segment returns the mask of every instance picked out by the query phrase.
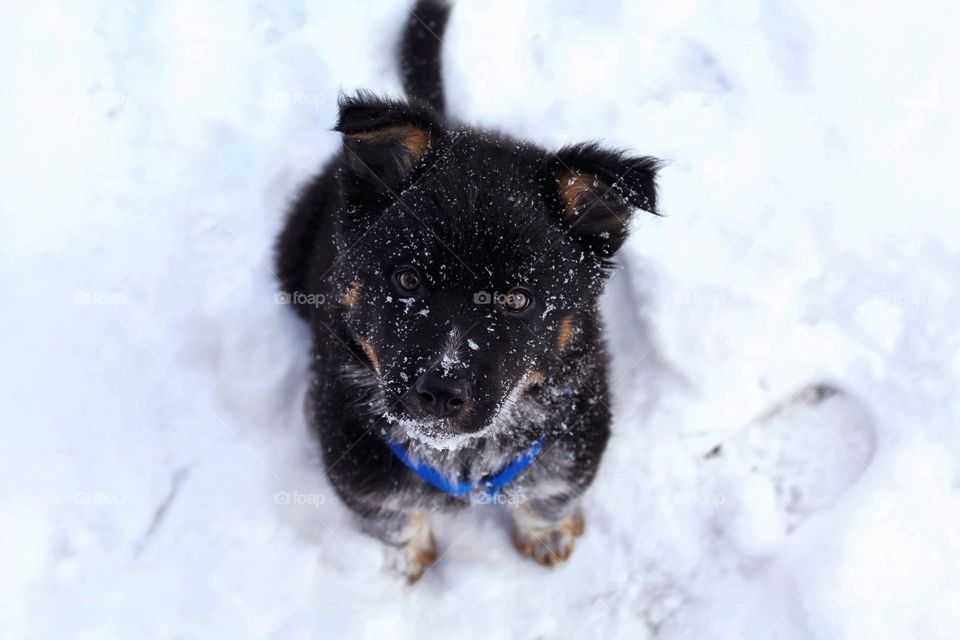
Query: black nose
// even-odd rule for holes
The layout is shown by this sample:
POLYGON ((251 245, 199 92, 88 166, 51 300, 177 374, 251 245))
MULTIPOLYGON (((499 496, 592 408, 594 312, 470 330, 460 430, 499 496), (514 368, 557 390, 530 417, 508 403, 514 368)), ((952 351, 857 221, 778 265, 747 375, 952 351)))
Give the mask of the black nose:
POLYGON ((446 417, 456 415, 470 399, 470 387, 468 383, 452 379, 445 379, 429 374, 425 374, 418 379, 414 388, 421 405, 428 412, 438 417, 446 417))

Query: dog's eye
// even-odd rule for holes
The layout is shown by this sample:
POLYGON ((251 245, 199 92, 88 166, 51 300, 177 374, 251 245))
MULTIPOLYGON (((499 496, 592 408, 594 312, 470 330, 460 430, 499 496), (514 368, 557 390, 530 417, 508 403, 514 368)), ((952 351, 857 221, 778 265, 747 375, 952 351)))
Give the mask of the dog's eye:
POLYGON ((506 310, 513 313, 519 313, 529 308, 533 301, 532 295, 526 290, 522 288, 514 288, 507 293, 503 301, 503 305, 506 310))
POLYGON ((414 292, 420 285, 420 277, 416 270, 411 267, 403 267, 394 274, 394 279, 401 289, 408 292, 414 292))

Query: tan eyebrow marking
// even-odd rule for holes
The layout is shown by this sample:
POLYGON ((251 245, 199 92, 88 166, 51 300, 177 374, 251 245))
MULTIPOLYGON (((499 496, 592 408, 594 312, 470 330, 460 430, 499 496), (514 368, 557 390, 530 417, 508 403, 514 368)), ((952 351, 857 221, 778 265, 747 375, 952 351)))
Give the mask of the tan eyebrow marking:
POLYGON ((359 300, 362 290, 362 284, 358 279, 351 282, 349 287, 340 298, 340 302, 349 309, 353 309, 359 300))

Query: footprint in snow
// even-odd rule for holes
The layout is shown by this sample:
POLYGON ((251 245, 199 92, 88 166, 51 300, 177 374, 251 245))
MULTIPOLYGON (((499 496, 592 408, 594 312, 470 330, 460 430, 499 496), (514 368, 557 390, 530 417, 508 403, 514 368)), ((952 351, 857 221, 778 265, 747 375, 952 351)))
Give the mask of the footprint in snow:
POLYGON ((779 529, 781 534, 790 533, 816 513, 831 506, 862 474, 872 459, 875 446, 875 432, 872 420, 865 407, 849 394, 831 385, 815 383, 763 414, 705 455, 710 464, 715 465, 720 477, 738 479, 737 487, 753 495, 743 496, 754 521, 767 520, 750 526, 779 529), (766 493, 767 518, 763 514, 764 506, 756 507, 765 499, 753 500, 757 495, 766 493))

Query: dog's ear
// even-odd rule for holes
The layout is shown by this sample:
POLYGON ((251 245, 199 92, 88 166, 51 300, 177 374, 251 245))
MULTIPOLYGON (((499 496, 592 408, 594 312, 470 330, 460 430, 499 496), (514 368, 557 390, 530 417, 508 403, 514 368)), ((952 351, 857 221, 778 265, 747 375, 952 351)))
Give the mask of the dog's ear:
POLYGON ((565 147, 558 152, 555 172, 561 200, 563 221, 573 236, 604 259, 611 257, 621 246, 626 238, 629 218, 636 207, 657 215, 656 175, 661 163, 654 157, 630 157, 620 151, 606 150, 593 143, 565 147))
POLYGON ((345 153, 345 167, 354 186, 370 189, 379 194, 394 192, 416 166, 436 145, 441 129, 436 115, 429 106, 418 102, 405 102, 379 98, 365 91, 353 96, 342 96, 339 101, 339 118, 334 130, 342 133, 345 153))

